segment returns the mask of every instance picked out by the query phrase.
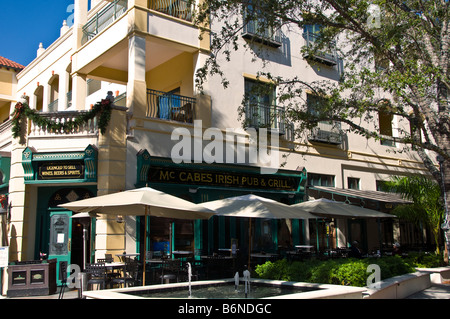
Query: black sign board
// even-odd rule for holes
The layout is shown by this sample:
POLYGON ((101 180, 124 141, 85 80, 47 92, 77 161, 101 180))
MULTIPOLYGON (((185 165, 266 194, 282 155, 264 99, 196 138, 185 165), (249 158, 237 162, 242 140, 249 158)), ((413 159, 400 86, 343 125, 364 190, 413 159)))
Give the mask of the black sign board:
POLYGON ((149 169, 148 181, 158 183, 167 183, 204 186, 232 187, 237 188, 263 189, 292 191, 296 191, 299 185, 300 179, 292 176, 285 176, 273 174, 269 174, 265 175, 234 172, 200 170, 196 171, 177 168, 157 167, 154 166, 149 169))
POLYGON ((84 172, 85 170, 83 161, 79 161, 77 162, 45 162, 39 163, 38 168, 38 180, 53 180, 76 179, 84 179, 84 172))

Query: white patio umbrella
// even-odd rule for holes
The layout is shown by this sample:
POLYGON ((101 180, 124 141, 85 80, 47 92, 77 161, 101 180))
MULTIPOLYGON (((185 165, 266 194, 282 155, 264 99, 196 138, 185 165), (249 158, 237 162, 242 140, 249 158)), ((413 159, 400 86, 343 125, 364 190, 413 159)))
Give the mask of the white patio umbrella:
POLYGON ((266 198, 251 194, 240 196, 202 203, 202 206, 215 211, 218 216, 225 216, 250 218, 249 226, 249 251, 248 262, 250 266, 250 259, 252 243, 251 238, 251 226, 252 218, 277 219, 302 219, 317 218, 317 217, 300 208, 291 206, 266 198))
POLYGON ((365 208, 358 206, 347 204, 343 202, 339 202, 327 199, 322 198, 314 200, 307 201, 293 205, 292 206, 309 212, 313 214, 328 216, 342 217, 359 218, 393 218, 396 216, 365 208))
MULTIPOLYGON (((116 215, 145 216, 145 224, 146 226, 148 216, 164 217, 175 219, 186 219, 190 220, 205 219, 212 217, 215 213, 209 209, 182 199, 148 187, 131 190, 100 196, 60 205, 59 206, 74 212, 87 213, 93 213, 111 215, 116 215)), ((145 231, 144 236, 144 252, 147 250, 146 244, 147 232, 147 228, 144 227, 145 231)), ((144 253, 143 274, 143 284, 145 284, 145 263, 146 253, 144 253)))

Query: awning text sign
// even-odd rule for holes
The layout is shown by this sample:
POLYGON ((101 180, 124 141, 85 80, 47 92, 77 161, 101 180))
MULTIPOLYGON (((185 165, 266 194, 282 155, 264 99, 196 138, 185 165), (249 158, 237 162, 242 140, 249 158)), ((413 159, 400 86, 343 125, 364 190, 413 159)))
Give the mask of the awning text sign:
POLYGON ((297 191, 299 180, 293 177, 272 175, 249 174, 232 172, 208 171, 204 170, 195 171, 173 168, 151 167, 149 171, 149 182, 167 183, 184 184, 210 186, 265 189, 272 189, 290 191, 297 191))

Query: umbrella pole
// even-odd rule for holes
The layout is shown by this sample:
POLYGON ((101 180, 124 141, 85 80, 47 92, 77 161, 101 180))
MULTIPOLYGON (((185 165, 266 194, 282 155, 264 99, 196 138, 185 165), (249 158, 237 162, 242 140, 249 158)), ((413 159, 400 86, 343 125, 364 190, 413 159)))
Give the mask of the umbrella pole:
POLYGON ((147 230, 148 212, 148 206, 145 206, 144 228, 144 246, 143 265, 143 286, 145 286, 146 272, 146 264, 147 246, 147 230))
POLYGON ((252 242, 252 218, 249 218, 249 240, 248 257, 248 269, 250 269, 251 256, 252 242))

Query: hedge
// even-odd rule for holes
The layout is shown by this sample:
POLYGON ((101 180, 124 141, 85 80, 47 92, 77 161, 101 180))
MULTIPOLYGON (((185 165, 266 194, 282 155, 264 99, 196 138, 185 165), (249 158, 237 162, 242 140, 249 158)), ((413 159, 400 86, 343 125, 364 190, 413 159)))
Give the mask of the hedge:
POLYGON ((378 265, 380 269, 381 280, 404 274, 415 272, 415 267, 437 267, 442 266, 442 256, 430 255, 414 255, 410 257, 404 258, 396 256, 392 256, 380 258, 370 258, 358 259, 350 258, 330 259, 325 261, 313 259, 302 261, 296 261, 290 262, 284 259, 273 262, 269 261, 263 264, 256 266, 255 273, 258 278, 265 279, 330 284, 345 285, 363 287, 367 285, 367 277, 373 273, 367 271, 369 265, 374 264, 378 265))

